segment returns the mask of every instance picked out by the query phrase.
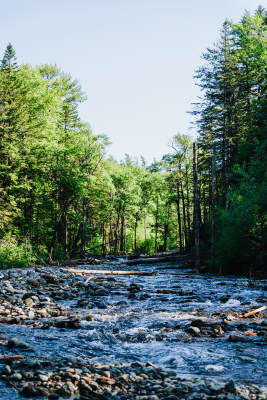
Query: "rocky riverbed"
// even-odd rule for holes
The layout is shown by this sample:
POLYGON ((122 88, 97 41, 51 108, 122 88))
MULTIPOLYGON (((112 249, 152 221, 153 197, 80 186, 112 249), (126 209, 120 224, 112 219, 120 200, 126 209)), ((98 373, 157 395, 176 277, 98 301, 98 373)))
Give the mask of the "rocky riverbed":
MULTIPOLYGON (((265 350, 267 326, 266 314, 262 312, 248 318, 240 317, 244 313, 266 304, 266 282, 237 277, 212 276, 208 274, 196 276, 188 270, 177 269, 174 263, 166 265, 140 265, 139 269, 149 272, 157 271, 157 276, 129 276, 87 275, 71 273, 67 268, 53 267, 38 267, 25 270, 0 271, 0 400, 30 398, 69 399, 188 399, 267 399, 266 354, 265 350)), ((123 262, 108 262, 94 268, 110 270, 128 269, 123 262)), ((85 265, 82 269, 93 269, 85 265)))

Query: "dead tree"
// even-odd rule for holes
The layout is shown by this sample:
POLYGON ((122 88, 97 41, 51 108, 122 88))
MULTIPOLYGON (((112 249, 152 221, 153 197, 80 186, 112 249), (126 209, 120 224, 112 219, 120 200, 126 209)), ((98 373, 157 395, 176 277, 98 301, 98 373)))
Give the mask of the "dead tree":
POLYGON ((194 227, 195 249, 195 271, 198 275, 200 272, 200 247, 199 230, 200 226, 199 215, 199 208, 198 187, 198 165, 197 146, 197 142, 193 142, 193 171, 194 193, 194 227))
POLYGON ((211 236, 211 248, 212 264, 213 269, 215 265, 215 248, 216 242, 215 244, 216 224, 216 209, 215 211, 216 203, 216 147, 214 143, 212 151, 212 197, 211 218, 211 229, 212 227, 211 236))

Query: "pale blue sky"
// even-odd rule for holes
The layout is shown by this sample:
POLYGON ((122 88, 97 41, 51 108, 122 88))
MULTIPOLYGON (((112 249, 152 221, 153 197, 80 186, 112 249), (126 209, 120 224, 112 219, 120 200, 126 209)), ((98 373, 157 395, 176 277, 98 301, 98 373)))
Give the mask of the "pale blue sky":
POLYGON ((0 58, 2 58, 6 46, 10 41, 15 49, 19 63, 29 63, 34 66, 44 63, 55 64, 65 72, 78 79, 87 95, 88 99, 80 108, 80 114, 83 120, 90 123, 95 133, 107 133, 112 143, 108 152, 120 161, 126 152, 135 157, 143 155, 149 163, 170 151, 168 144, 172 136, 178 132, 187 132, 192 118, 187 112, 191 109, 191 103, 196 101, 198 90, 193 79, 194 71, 201 63, 201 53, 217 39, 225 18, 238 22, 246 9, 252 12, 261 4, 266 7, 266 0, 131 0, 0 0, 1 14, 0 37, 0 58))

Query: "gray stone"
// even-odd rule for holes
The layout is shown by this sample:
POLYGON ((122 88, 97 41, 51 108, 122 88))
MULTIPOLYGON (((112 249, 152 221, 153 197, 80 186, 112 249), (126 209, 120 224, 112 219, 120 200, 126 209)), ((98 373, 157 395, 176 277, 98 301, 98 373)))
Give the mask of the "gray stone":
POLYGON ((38 396, 40 394, 39 390, 35 388, 32 386, 26 386, 21 390, 20 394, 25 397, 29 398, 33 398, 38 396))
POLYGON ((27 279, 26 283, 31 286, 37 288, 39 287, 39 281, 36 279, 27 279))
POLYGON ((236 388, 235 384, 233 380, 229 381, 224 387, 224 390, 230 393, 235 393, 236 389, 236 388))
POLYGON ((37 379, 43 382, 47 382, 49 379, 49 377, 47 375, 43 374, 38 374, 37 377, 37 379))
POLYGON ((240 335, 234 334, 230 334, 232 335, 229 335, 228 341, 233 342, 245 342, 246 340, 246 338, 240 335))
POLYGON ((200 319, 195 319, 197 320, 193 320, 191 323, 191 326, 194 327, 200 328, 204 326, 205 324, 205 322, 204 321, 200 319))
POLYGON ((9 348, 13 348, 28 349, 31 347, 29 344, 16 338, 11 338, 10 340, 9 338, 7 345, 9 348))
POLYGON ((39 361, 31 359, 28 359, 24 361, 23 364, 28 367, 31 368, 36 369, 40 368, 41 365, 39 361))
POLYGON ((186 331, 188 333, 195 335, 199 335, 200 333, 200 329, 198 327, 194 326, 190 326, 186 331))
POLYGON ((9 376, 12 372, 12 371, 9 365, 6 365, 3 369, 1 373, 2 374, 9 376))
POLYGON ((19 381, 23 379, 21 378, 23 378, 21 373, 15 373, 10 376, 10 380, 12 380, 19 381))

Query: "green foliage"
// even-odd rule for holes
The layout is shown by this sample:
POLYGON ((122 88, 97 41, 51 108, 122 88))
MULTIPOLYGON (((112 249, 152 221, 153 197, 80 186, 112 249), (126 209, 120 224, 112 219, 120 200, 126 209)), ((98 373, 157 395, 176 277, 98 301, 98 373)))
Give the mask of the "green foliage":
POLYGON ((230 197, 231 207, 227 210, 220 210, 219 215, 217 247, 217 263, 219 267, 228 272, 242 271, 245 267, 252 269, 263 264, 266 259, 266 252, 265 245, 267 237, 267 189, 266 170, 265 168, 267 160, 266 153, 261 147, 258 152, 256 157, 251 162, 248 169, 238 165, 234 166, 233 173, 235 180, 239 182, 236 187, 232 189, 230 197))
MULTIPOLYGON (((202 190, 201 201, 211 208, 211 148, 215 143, 217 152, 216 167, 217 188, 216 199, 217 218, 216 227, 216 264, 219 270, 231 272, 244 271, 263 265, 266 256, 264 245, 266 238, 266 132, 267 126, 266 101, 267 77, 266 73, 267 63, 267 18, 266 11, 261 7, 252 15, 246 12, 240 23, 236 24, 226 21, 221 32, 220 39, 212 49, 208 49, 203 56, 205 64, 197 70, 196 76, 203 93, 202 102, 196 105, 194 113, 197 117, 197 121, 200 137, 200 147, 199 162, 200 182, 202 190)), ((207 209, 207 216, 202 231, 206 249, 210 247, 211 237, 206 234, 211 223, 211 216, 207 209)), ((205 206, 202 216, 205 212, 205 206)))
POLYGON ((0 240, 0 268, 7 268, 20 267, 18 268, 26 267, 33 262, 37 258, 33 255, 32 247, 27 239, 22 240, 24 241, 18 241, 15 237, 7 236, 0 240))

